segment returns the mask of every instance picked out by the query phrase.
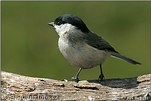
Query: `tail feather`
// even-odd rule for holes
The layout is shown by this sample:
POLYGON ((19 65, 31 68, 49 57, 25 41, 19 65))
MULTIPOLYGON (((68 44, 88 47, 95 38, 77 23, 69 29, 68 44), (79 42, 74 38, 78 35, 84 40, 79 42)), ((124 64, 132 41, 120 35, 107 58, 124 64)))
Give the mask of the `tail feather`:
POLYGON ((141 64, 141 63, 134 60, 130 58, 119 53, 113 52, 111 52, 111 55, 118 58, 122 59, 132 64, 141 64))

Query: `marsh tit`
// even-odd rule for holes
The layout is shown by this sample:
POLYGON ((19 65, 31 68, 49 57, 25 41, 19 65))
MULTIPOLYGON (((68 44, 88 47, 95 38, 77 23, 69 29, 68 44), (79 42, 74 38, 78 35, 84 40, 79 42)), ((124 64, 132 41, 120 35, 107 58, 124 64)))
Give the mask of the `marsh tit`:
POLYGON ((142 64, 128 57, 123 55, 118 52, 106 41, 101 37, 94 33, 90 31, 86 25, 82 20, 82 19, 77 16, 69 14, 64 14, 64 15, 57 17, 54 22, 50 22, 49 25, 55 28, 56 32, 58 33, 59 37, 58 43, 59 49, 62 54, 70 63, 76 67, 80 68, 79 69, 77 73, 72 79, 73 80, 77 82, 79 81, 78 77, 82 69, 89 69, 94 67, 98 65, 100 66, 100 73, 99 80, 102 81, 104 77, 102 70, 102 65, 106 58, 110 56, 116 57, 120 59, 124 60, 132 64, 142 64))

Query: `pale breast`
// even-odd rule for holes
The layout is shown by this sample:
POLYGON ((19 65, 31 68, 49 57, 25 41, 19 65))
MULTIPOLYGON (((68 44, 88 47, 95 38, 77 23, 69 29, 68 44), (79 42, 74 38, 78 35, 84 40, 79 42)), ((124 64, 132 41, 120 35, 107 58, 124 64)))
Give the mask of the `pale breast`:
POLYGON ((61 38, 60 37, 58 43, 59 49, 65 58, 72 64, 77 67, 82 68, 91 68, 103 63, 106 58, 106 57, 110 56, 110 54, 102 50, 98 50, 98 49, 92 47, 85 43, 80 43, 82 42, 78 43, 78 42, 75 44, 71 44, 73 43, 68 42, 68 40, 65 40, 61 38))

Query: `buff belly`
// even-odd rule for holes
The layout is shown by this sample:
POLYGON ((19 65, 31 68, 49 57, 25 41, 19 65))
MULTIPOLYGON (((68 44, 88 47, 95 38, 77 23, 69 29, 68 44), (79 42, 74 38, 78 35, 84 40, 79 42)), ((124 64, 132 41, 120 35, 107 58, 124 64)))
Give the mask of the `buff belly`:
POLYGON ((110 53, 107 52, 103 50, 99 50, 85 43, 78 43, 78 41, 75 45, 75 43, 73 44, 68 42, 68 40, 64 40, 61 38, 60 37, 58 43, 59 49, 60 51, 67 60, 73 65, 80 68, 86 69, 94 67, 103 63, 108 56, 110 56, 110 53))

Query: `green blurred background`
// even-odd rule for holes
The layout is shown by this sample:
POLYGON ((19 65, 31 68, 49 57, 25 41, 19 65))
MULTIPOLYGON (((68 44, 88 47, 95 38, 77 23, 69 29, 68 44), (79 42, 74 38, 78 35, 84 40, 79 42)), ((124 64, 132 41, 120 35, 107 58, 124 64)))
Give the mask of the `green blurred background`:
MULTIPOLYGON (((4 2, 4 0, 1 4, 2 28, 2 70, 4 71, 16 73, 29 76, 42 77, 46 78, 59 79, 69 79, 76 74, 77 70, 78 69, 71 65, 64 58, 59 51, 57 44, 58 36, 54 29, 47 25, 49 22, 54 21, 55 18, 63 14, 68 13, 72 14, 77 15, 82 18, 87 25, 90 30, 100 35, 105 39, 121 53, 126 55, 141 62, 143 65, 133 65, 123 61, 117 59, 111 58, 107 59, 103 66, 103 70, 106 78, 117 78, 132 77, 144 74, 151 73, 151 66, 150 62, 151 60, 150 56, 151 48, 150 41, 151 37, 150 32, 151 7, 151 3, 147 2, 83 2, 26 2, 4 2)), ((98 67, 96 68, 88 69, 81 72, 80 77, 82 79, 97 79, 100 72, 98 67)))

